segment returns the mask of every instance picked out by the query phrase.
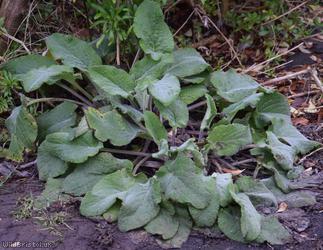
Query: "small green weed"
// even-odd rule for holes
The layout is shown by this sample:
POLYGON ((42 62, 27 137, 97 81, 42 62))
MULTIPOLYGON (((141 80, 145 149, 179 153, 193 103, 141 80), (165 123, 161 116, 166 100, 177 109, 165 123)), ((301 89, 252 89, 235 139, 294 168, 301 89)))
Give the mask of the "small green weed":
POLYGON ((10 73, 6 71, 0 71, 0 114, 8 111, 14 106, 13 99, 13 94, 12 96, 13 91, 22 89, 21 88, 17 79, 10 73))
POLYGON ((45 210, 40 210, 38 216, 34 217, 43 228, 45 230, 47 230, 56 235, 61 236, 63 235, 59 229, 60 224, 61 225, 65 225, 67 228, 72 229, 66 222, 66 219, 68 215, 66 212, 62 211, 58 212, 50 213, 45 210))
POLYGON ((16 203, 17 207, 17 208, 12 214, 16 220, 24 220, 32 217, 33 213, 34 198, 31 194, 30 196, 24 197, 19 198, 16 203))

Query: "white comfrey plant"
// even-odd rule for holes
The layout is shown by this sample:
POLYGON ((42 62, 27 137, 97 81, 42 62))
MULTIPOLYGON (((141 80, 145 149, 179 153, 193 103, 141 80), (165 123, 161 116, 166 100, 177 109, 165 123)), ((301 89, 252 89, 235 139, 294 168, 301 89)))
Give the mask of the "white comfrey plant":
MULTIPOLYGON (((272 244, 283 244, 290 240, 290 235, 275 217, 261 215, 254 207, 260 204, 277 207, 277 192, 281 199, 293 191, 297 195, 296 186, 288 177, 297 172, 294 163, 298 155, 307 153, 319 144, 304 137, 291 123, 289 108, 286 98, 277 92, 262 87, 249 76, 238 74, 234 70, 214 72, 197 51, 191 48, 175 49, 172 35, 166 23, 158 3, 146 0, 137 9, 134 21, 134 31, 145 54, 143 58, 135 63, 129 72, 110 65, 103 65, 101 59, 88 43, 68 35, 54 34, 46 39, 48 56, 32 55, 22 56, 1 66, 19 79, 26 93, 46 89, 46 85, 56 85, 74 95, 74 99, 50 97, 35 99, 23 97, 21 106, 15 108, 6 122, 11 138, 9 148, 3 149, 10 159, 21 160, 25 150, 38 145, 37 164, 40 179, 52 184, 46 187, 45 194, 51 190, 82 197, 80 212, 86 216, 102 216, 110 222, 116 221, 121 231, 143 228, 150 233, 159 236, 161 245, 168 247, 180 247, 187 239, 192 227, 217 227, 229 238, 243 242, 268 242, 272 244), (272 177, 263 180, 245 176, 234 178, 231 173, 207 175, 213 157, 219 158, 235 154, 253 144, 250 154, 257 158, 257 171, 272 173, 272 177), (201 117, 192 107, 200 101, 207 106, 196 134, 185 140, 177 132, 189 126, 190 117, 201 117), (46 101, 63 103, 34 118, 29 112, 29 107, 46 101), (146 167, 142 164, 149 159, 156 165, 146 167), (86 91, 81 85, 88 81, 90 91, 86 91), (127 153, 128 159, 117 158, 127 153)), ((307 202, 313 202, 312 197, 307 197, 307 202)))

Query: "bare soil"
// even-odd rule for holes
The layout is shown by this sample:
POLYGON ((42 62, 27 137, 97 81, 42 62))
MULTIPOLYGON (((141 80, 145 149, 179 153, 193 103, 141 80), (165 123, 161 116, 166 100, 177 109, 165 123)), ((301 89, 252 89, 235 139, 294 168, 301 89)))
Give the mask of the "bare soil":
MULTIPOLYGON (((19 207, 16 202, 23 197, 36 197, 44 189, 44 184, 37 179, 35 167, 29 169, 30 176, 26 178, 11 178, 0 190, 0 242, 50 242, 52 243, 50 249, 64 249, 68 250, 73 249, 83 250, 92 249, 113 249, 132 250, 136 249, 153 250, 161 249, 156 242, 154 237, 141 230, 125 233, 120 232, 115 224, 109 224, 103 220, 92 220, 81 216, 78 211, 79 202, 75 201, 62 204, 55 204, 50 207, 46 213, 49 215, 59 212, 65 212, 66 216, 63 224, 55 226, 52 230, 45 227, 40 222, 36 214, 30 218, 18 221, 13 214, 19 207)), ((292 234, 294 239, 293 243, 283 246, 272 246, 264 244, 260 245, 254 244, 243 244, 229 240, 223 235, 219 233, 212 233, 207 231, 201 232, 193 231, 188 241, 183 245, 182 249, 192 250, 199 249, 297 249, 323 249, 323 177, 322 179, 323 155, 321 151, 314 154, 304 162, 304 166, 314 167, 316 171, 315 175, 319 181, 319 185, 311 190, 318 193, 317 200, 317 204, 311 207, 292 209, 288 209, 284 212, 277 215, 281 222, 289 229, 292 234)), ((310 139, 322 140, 322 128, 315 125, 309 125, 298 128, 310 139)), ((4 245, 0 245, 0 249, 6 249, 4 245)))

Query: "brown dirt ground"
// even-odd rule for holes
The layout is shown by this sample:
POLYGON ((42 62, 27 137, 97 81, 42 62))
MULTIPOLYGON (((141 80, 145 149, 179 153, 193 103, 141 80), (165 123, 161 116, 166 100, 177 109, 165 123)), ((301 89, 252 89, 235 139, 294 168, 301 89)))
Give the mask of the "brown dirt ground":
MULTIPOLYGON (((71 202, 63 205, 57 204, 52 205, 47 212, 49 214, 62 211, 66 213, 65 224, 60 225, 53 231, 44 228, 34 216, 30 218, 19 221, 13 216, 13 212, 17 210, 17 200, 22 197, 37 196, 42 191, 44 184, 38 180, 35 174, 36 170, 33 167, 30 171, 31 177, 25 178, 13 178, 0 189, 0 242, 8 241, 15 242, 53 242, 51 249, 76 249, 80 250, 95 249, 117 249, 132 250, 136 249, 153 250, 161 249, 156 242, 155 238, 140 230, 127 233, 121 233, 117 228, 115 224, 109 224, 102 220, 92 220, 82 217, 78 211, 78 202, 71 202)), ((280 220, 289 228, 294 237, 294 242, 284 246, 272 246, 264 244, 260 245, 252 244, 247 245, 232 241, 220 234, 204 233, 193 231, 188 241, 183 245, 182 249, 192 250, 199 249, 267 249, 323 249, 323 202, 322 181, 323 155, 321 150, 310 157, 305 161, 304 165, 314 166, 317 171, 315 175, 319 175, 319 186, 312 190, 318 193, 316 205, 300 209, 288 209, 279 215, 280 220)), ((313 125, 298 127, 307 137, 318 140, 322 140, 323 129, 313 125)), ((0 249, 5 249, 1 244, 0 249)))

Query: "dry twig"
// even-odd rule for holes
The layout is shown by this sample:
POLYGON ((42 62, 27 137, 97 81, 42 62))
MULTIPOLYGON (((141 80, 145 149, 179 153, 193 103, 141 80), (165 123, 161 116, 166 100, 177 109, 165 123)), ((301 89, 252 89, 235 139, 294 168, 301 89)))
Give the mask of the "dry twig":
POLYGON ((308 73, 311 70, 308 68, 306 69, 283 76, 272 79, 262 83, 263 86, 274 85, 284 80, 291 79, 297 76, 308 73))
POLYGON ((320 89, 323 94, 323 86, 321 81, 318 76, 317 70, 313 69, 311 69, 311 74, 316 84, 320 89))

